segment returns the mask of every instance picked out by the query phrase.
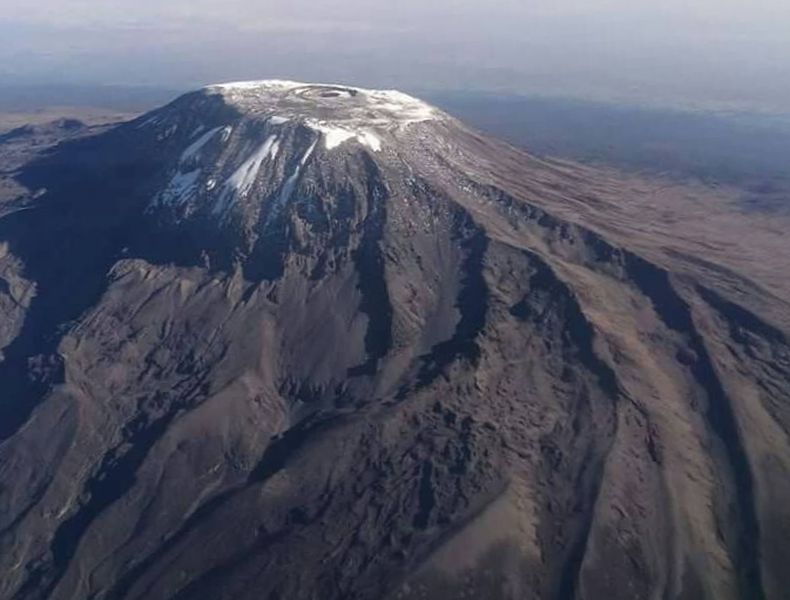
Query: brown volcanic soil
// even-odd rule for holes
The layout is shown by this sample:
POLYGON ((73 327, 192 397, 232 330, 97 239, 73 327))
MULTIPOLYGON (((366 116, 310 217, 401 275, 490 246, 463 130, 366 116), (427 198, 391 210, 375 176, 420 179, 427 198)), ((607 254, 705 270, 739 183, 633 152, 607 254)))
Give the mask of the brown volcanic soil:
MULTIPOLYGON (((152 213, 150 204, 188 140, 179 138, 154 146, 138 121, 110 131, 83 131, 52 151, 44 146, 13 166, 0 220, 0 390, 0 598, 501 599, 784 598, 790 585, 785 558, 790 551, 790 250, 787 218, 739 212, 735 190, 643 178, 530 156, 450 122, 414 125, 396 148, 377 153, 350 142, 332 151, 316 148, 284 209, 266 213, 311 136, 299 127, 281 134, 284 155, 219 234, 198 210, 195 217, 152 213)), ((229 164, 250 138, 232 137, 211 164, 229 164)), ((257 125, 220 109, 241 137, 257 125)), ((178 103, 172 109, 179 119, 193 113, 178 103)))

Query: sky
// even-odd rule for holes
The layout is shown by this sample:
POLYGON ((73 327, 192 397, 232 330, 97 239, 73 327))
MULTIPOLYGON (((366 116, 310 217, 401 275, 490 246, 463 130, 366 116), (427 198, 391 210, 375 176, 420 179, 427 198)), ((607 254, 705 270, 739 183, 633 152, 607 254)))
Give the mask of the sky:
POLYGON ((631 103, 790 111, 790 0, 387 0, 0 0, 0 79, 7 83, 70 83, 155 86, 186 90, 212 82, 275 77, 418 90, 456 90, 497 91, 624 101, 631 103))

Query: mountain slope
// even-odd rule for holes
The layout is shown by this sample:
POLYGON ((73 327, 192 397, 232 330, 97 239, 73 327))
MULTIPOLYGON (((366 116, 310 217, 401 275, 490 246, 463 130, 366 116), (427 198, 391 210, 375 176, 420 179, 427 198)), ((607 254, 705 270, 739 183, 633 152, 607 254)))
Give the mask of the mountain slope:
POLYGON ((0 597, 5 598, 780 598, 790 583, 783 567, 790 537, 790 410, 789 283, 776 275, 789 266, 781 224, 737 220, 707 191, 655 183, 529 156, 478 134, 428 105, 400 93, 275 81, 212 86, 107 132, 66 142, 20 169, 14 179, 32 193, 28 203, 0 218, 0 307, 3 311, 0 422, 0 597), (727 239, 728 227, 749 234, 727 239))

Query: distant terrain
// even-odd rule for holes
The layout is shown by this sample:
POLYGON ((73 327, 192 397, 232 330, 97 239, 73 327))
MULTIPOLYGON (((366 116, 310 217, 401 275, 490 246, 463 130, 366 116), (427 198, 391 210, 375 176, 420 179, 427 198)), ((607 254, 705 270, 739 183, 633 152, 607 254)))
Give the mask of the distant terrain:
POLYGON ((0 113, 19 113, 51 110, 58 107, 72 109, 94 109, 140 113, 167 102, 177 96, 180 92, 176 90, 149 87, 45 84, 37 85, 5 85, 0 82, 0 113))
POLYGON ((28 127, 35 127, 49 124, 62 120, 71 120, 78 121, 86 125, 104 124, 124 121, 133 118, 134 114, 105 108, 64 106, 26 111, 18 111, 0 112, 0 136, 4 136, 13 131, 28 127))
MULTIPOLYGON (((743 208, 773 211, 790 211, 790 105, 786 114, 698 111, 635 107, 578 99, 513 95, 472 91, 416 91, 419 95, 481 130, 538 154, 569 159, 595 165, 610 165, 625 170, 664 175, 679 179, 695 179, 711 185, 725 184, 740 187, 743 208)), ((76 118, 90 125, 125 120, 172 100, 181 90, 150 87, 52 85, 4 87, 0 83, 0 133, 27 123, 41 123, 62 118, 76 118)))
POLYGON ((567 158, 591 164, 611 165, 627 170, 666 175, 676 178, 693 178, 709 184, 733 184, 743 189, 743 206, 768 210, 790 210, 790 105, 787 114, 725 113, 650 109, 560 98, 523 97, 478 93, 447 92, 428 95, 431 101, 484 131, 540 154, 567 158))

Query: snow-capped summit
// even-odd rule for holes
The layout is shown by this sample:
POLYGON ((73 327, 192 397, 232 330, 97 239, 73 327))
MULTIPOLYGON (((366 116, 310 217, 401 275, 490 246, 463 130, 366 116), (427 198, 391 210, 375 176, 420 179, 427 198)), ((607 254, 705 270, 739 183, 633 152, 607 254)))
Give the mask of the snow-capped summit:
POLYGON ((151 199, 150 210, 171 222, 206 219, 249 232, 267 230, 293 202, 304 200, 319 181, 339 189, 358 188, 361 198, 370 179, 368 169, 372 163, 393 188, 403 188, 416 170, 448 156, 463 128, 455 119, 419 99, 394 90, 375 90, 329 84, 313 84, 279 80, 266 80, 211 85, 177 99, 168 106, 143 117, 134 124, 135 130, 156 144, 167 172, 165 181, 151 199))
POLYGON ((276 126, 295 121, 323 134, 326 149, 333 149, 350 140, 355 140, 375 151, 381 150, 383 143, 381 132, 402 129, 416 123, 440 119, 446 117, 439 110, 420 100, 396 90, 374 90, 334 84, 317 84, 280 80, 259 80, 211 85, 202 90, 209 95, 219 95, 225 102, 249 116, 267 119, 276 126))
POLYGON ((219 94, 229 103, 247 112, 277 119, 293 119, 330 124, 352 130, 356 128, 384 128, 401 127, 414 123, 441 118, 440 111, 420 100, 396 90, 375 90, 332 84, 315 84, 278 80, 262 80, 211 85, 203 90, 210 94, 219 94))

